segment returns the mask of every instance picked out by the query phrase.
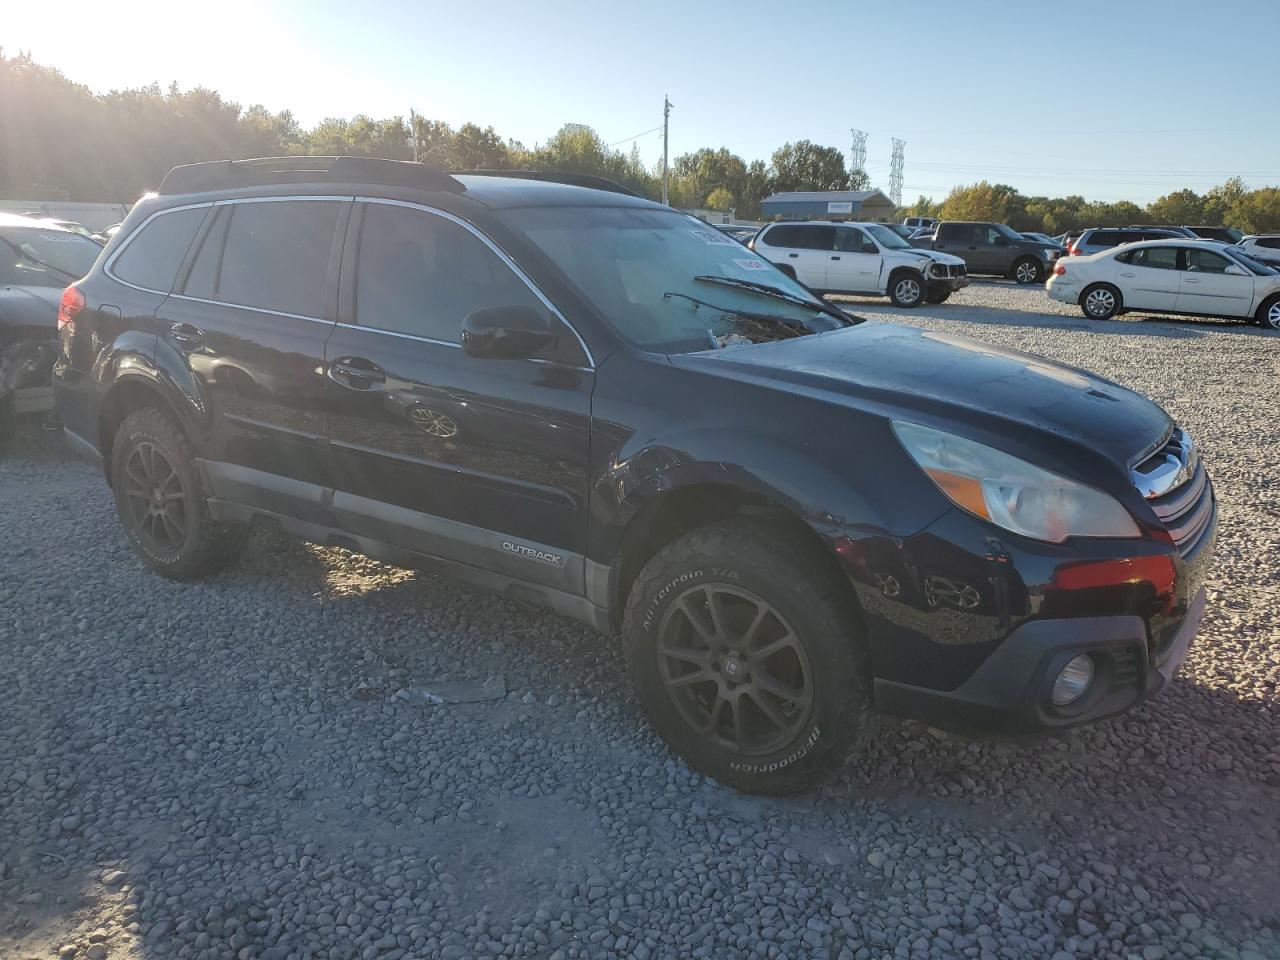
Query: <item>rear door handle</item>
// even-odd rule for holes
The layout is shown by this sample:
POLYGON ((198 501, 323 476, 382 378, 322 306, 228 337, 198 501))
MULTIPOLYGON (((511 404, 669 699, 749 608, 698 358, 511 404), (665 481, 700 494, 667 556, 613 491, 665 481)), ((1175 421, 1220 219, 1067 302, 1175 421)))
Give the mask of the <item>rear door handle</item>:
POLYGON ((336 382, 351 389, 366 390, 385 382, 385 372, 370 360, 358 357, 344 357, 335 360, 329 365, 328 376, 336 382))
POLYGON ((789 252, 788 257, 793 258, 798 258, 798 253, 790 253, 789 252))
POLYGON ((1188 278, 1184 278, 1183 282, 1187 284, 1198 284, 1202 282, 1197 279, 1188 278))
POLYGON ((830 259, 834 261, 838 261, 842 258, 839 256, 832 256, 830 259))
POLYGON ((169 331, 170 339, 181 349, 185 351, 197 350, 203 347, 205 340, 204 332, 191 324, 179 322, 170 324, 169 331))
POLYGON ((1136 276, 1136 274, 1132 272, 1123 272, 1118 275, 1121 277, 1128 278, 1132 278, 1136 276))

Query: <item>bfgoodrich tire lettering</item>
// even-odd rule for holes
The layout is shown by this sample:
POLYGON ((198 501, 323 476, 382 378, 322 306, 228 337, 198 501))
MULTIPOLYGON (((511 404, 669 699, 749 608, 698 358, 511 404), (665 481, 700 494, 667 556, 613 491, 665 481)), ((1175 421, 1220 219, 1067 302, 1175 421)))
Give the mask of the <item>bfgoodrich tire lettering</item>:
POLYGON ((693 531, 664 548, 645 567, 632 588, 624 618, 624 634, 630 671, 643 708, 658 734, 694 768, 730 786, 751 793, 782 794, 808 789, 828 778, 864 743, 873 725, 868 667, 853 602, 845 586, 784 535, 760 524, 732 522, 693 531))
POLYGON ((132 412, 120 425, 112 446, 111 477, 118 513, 130 542, 146 565, 154 571, 175 580, 192 580, 213 574, 235 560, 250 534, 247 528, 215 523, 209 516, 206 491, 194 464, 194 457, 185 434, 167 415, 151 407, 132 412))

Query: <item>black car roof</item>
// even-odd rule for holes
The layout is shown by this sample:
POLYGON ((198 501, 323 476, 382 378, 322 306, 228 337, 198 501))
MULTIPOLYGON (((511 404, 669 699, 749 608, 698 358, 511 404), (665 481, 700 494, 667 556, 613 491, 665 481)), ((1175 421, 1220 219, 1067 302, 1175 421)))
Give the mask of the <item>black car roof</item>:
POLYGON ((293 195, 339 191, 402 196, 405 191, 466 196, 468 200, 491 209, 548 206, 629 206, 670 209, 632 194, 627 189, 602 178, 537 171, 513 171, 506 177, 493 170, 454 175, 420 163, 360 157, 290 157, 215 161, 174 167, 165 177, 158 192, 162 197, 189 197, 213 192, 224 197, 238 193, 260 196, 266 188, 283 187, 293 195))

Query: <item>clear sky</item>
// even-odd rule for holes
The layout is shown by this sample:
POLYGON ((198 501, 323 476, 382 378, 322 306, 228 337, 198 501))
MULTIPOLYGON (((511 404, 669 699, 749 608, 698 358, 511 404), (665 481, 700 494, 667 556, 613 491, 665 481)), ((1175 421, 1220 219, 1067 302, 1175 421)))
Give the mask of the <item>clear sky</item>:
MULTIPOLYGON (((1008 183, 1027 193, 1145 201, 1186 185, 1200 192, 1234 174, 1251 186, 1280 184, 1280 121, 1275 50, 1280 31, 1280 0, 1132 0, 835 2, 826 0, 654 0, 626 4, 569 0, 484 0, 477 2, 286 0, 187 2, 180 0, 61 0, 57 5, 0 0, 0 43, 8 54, 23 50, 97 92, 149 83, 208 86, 241 103, 291 110, 305 126, 327 116, 420 114, 455 124, 471 120, 532 147, 567 122, 585 123, 626 151, 635 135, 659 126, 664 92, 672 99, 671 156, 703 146, 725 146, 747 159, 766 159, 782 142, 807 139, 848 150, 851 126, 868 132, 868 170, 875 185, 886 186, 892 136, 906 140, 904 201, 924 192, 940 200, 953 185, 985 179, 1008 183)), ((635 138, 647 164, 661 157, 660 131, 635 138)))

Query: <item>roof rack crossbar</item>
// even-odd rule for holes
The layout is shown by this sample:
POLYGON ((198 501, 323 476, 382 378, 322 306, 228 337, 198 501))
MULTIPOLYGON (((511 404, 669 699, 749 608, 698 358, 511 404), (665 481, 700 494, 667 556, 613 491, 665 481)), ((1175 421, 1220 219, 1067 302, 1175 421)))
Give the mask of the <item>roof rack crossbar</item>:
POLYGON ((290 156, 202 162, 174 167, 163 179, 158 192, 167 195, 276 184, 346 182, 408 187, 462 193, 466 188, 450 175, 436 168, 418 163, 367 157, 337 156, 290 156))
POLYGON ((598 176, 557 171, 486 169, 449 171, 453 175, 506 177, 559 183, 616 193, 643 199, 642 195, 631 189, 610 179, 598 176))

